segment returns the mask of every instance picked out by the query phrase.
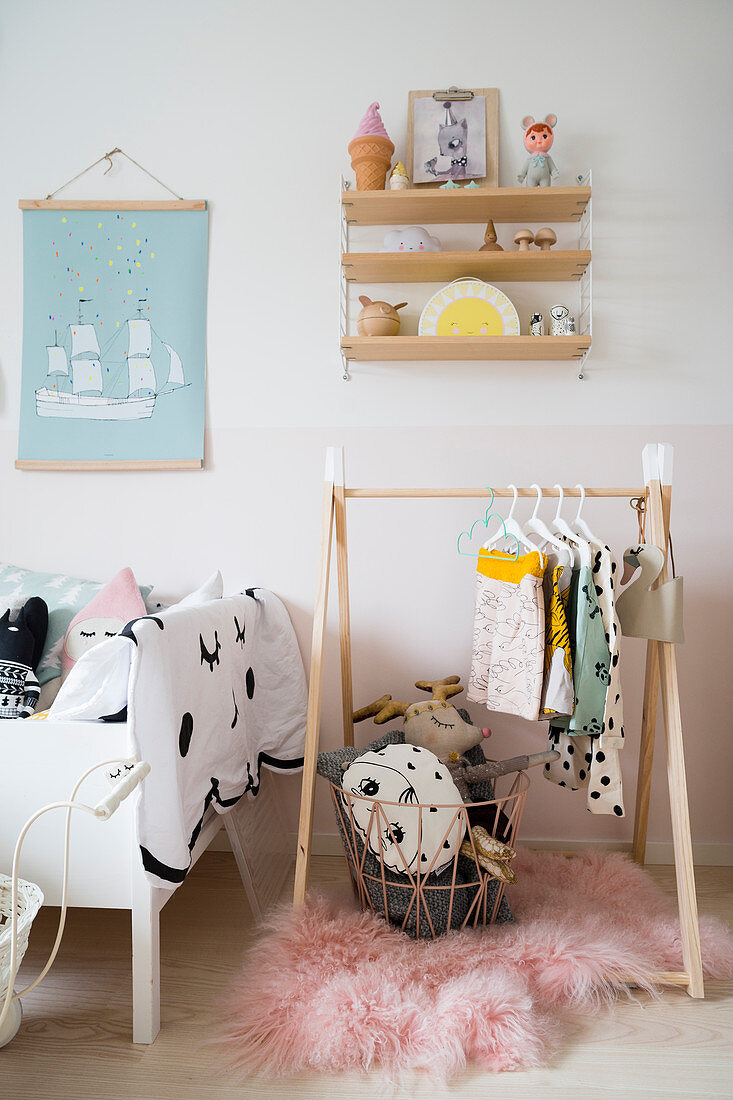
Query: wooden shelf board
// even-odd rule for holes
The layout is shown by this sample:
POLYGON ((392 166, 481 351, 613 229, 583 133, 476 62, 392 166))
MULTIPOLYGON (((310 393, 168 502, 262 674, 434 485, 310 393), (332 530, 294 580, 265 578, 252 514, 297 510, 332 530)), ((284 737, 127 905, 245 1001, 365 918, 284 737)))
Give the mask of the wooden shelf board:
POLYGON ((567 360, 580 358, 591 346, 591 336, 572 336, 488 336, 479 338, 455 336, 344 337, 340 343, 347 360, 371 362, 424 361, 458 361, 519 360, 534 361, 567 360))
POLYGON ((579 279, 592 259, 590 251, 538 251, 521 252, 516 250, 496 252, 491 251, 418 253, 344 253, 341 259, 346 280, 362 283, 405 282, 446 282, 466 275, 490 281, 566 281, 579 279))
POLYGON ((577 186, 540 188, 461 188, 450 190, 412 188, 401 191, 362 191, 350 190, 342 192, 342 201, 346 220, 352 224, 377 225, 440 223, 485 223, 490 216, 495 222, 547 223, 566 222, 579 220, 590 198, 590 188, 577 186))

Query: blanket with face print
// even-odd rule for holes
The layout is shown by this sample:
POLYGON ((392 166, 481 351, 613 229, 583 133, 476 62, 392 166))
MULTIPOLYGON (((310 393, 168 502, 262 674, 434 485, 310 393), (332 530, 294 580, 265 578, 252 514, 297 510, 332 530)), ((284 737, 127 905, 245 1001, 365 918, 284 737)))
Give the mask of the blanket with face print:
POLYGON ((209 807, 223 814, 248 793, 258 795, 262 766, 278 771, 293 771, 302 768, 307 700, 305 673, 293 628, 284 605, 272 592, 257 588, 240 595, 191 606, 175 605, 159 614, 131 620, 117 637, 109 639, 81 658, 73 672, 78 687, 84 676, 95 679, 95 692, 81 704, 72 706, 70 690, 50 715, 59 718, 124 718, 126 711, 132 754, 149 763, 152 770, 141 785, 136 809, 138 839, 144 867, 152 884, 172 891, 183 881, 191 864, 191 854, 209 807))

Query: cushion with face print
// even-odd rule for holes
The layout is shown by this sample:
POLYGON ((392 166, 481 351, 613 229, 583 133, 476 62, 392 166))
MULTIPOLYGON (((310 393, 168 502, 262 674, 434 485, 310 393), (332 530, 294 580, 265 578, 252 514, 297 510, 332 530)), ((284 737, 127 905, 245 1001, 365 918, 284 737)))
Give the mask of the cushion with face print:
MULTIPOLYGON (((100 582, 82 579, 62 573, 44 573, 32 571, 26 568, 0 562, 0 614, 9 608, 12 614, 17 612, 30 597, 42 597, 48 608, 48 621, 46 637, 40 661, 36 665, 37 678, 41 686, 60 678, 62 653, 65 635, 73 618, 104 587, 100 582)), ((143 600, 151 593, 151 586, 141 586, 140 590, 143 600)))
MULTIPOLYGON (((379 858, 364 848, 363 838, 355 825, 353 835, 347 810, 336 808, 336 825, 347 853, 353 848, 355 861, 364 868, 364 883, 369 899, 369 905, 375 912, 384 914, 391 924, 412 937, 430 935, 428 915, 437 934, 460 928, 470 913, 479 887, 471 886, 476 875, 470 863, 459 854, 456 869, 449 865, 440 876, 431 875, 431 883, 447 888, 423 892, 419 907, 414 904, 411 891, 403 888, 407 880, 404 874, 384 869, 384 888, 379 858)), ((317 772, 336 787, 340 787, 345 769, 359 757, 392 745, 404 745, 404 731, 400 728, 383 733, 369 744, 360 748, 349 746, 318 753, 317 772)), ((474 798, 493 798, 493 785, 487 781, 471 788, 474 798)), ((498 923, 514 920, 507 899, 503 895, 496 917, 498 923)), ((500 883, 491 880, 486 889, 488 911, 492 910, 500 883)), ((466 752, 466 758, 473 764, 482 763, 485 759, 480 745, 466 752)), ((467 711, 459 710, 465 721, 471 720, 467 711)))
POLYGON ((366 753, 351 763, 343 775, 342 788, 356 796, 351 803, 354 821, 365 838, 370 851, 383 860, 385 866, 399 874, 432 873, 438 874, 455 859, 465 831, 464 819, 456 811, 464 804, 446 766, 430 750, 409 744, 394 744, 366 753), (383 803, 378 814, 374 809, 375 802, 383 803))
POLYGON ((72 619, 65 636, 62 654, 62 675, 66 676, 79 658, 102 641, 118 634, 128 621, 146 615, 145 605, 132 570, 128 567, 123 569, 95 595, 91 601, 72 619))

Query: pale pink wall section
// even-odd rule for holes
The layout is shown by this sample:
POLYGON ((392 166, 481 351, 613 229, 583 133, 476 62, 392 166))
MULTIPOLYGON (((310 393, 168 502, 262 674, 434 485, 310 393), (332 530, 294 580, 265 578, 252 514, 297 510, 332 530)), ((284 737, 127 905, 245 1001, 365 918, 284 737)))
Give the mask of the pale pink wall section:
MULTIPOLYGON (((16 433, 0 433, 6 500, 22 501, 22 518, 3 527, 2 559, 40 569, 59 569, 104 580, 129 563, 141 582, 157 582, 163 594, 179 595, 200 583, 215 567, 223 570, 227 592, 256 583, 272 588, 286 601, 307 660, 316 574, 324 451, 327 443, 345 443, 348 482, 357 485, 431 485, 542 484, 640 485, 642 445, 649 440, 675 444, 672 523, 677 569, 685 577, 686 641, 678 652, 694 840, 709 843, 733 843, 731 811, 733 676, 731 557, 733 534, 729 481, 733 463, 733 428, 712 426, 655 426, 647 427, 574 427, 219 430, 208 441, 207 470, 193 474, 36 474, 12 472, 16 433)), ((409 700, 414 679, 469 672, 474 580, 470 561, 455 554, 456 535, 480 513, 476 502, 351 501, 348 505, 356 704, 362 704, 386 692, 409 700)), ((625 840, 631 836, 631 813, 624 821, 588 815, 583 799, 535 776, 524 822, 525 836, 583 840, 625 840)), ((622 653, 628 741, 623 757, 627 812, 633 810, 645 643, 626 639, 622 653)), ((493 727, 492 752, 507 756, 544 747, 543 730, 502 716, 491 717, 472 705, 476 719, 493 727)), ((637 537, 635 518, 626 501, 587 504, 588 521, 619 553, 637 537)), ((340 712, 335 584, 329 623, 322 744, 338 745, 340 712)), ((661 713, 649 840, 670 840, 661 713)), ((317 832, 335 832, 323 781, 318 780, 317 832)), ((293 820, 297 809, 298 785, 293 779, 286 786, 293 820)), ((365 722, 356 735, 365 742, 376 728, 365 722)), ((527 501, 518 509, 520 518, 530 513, 527 501)))

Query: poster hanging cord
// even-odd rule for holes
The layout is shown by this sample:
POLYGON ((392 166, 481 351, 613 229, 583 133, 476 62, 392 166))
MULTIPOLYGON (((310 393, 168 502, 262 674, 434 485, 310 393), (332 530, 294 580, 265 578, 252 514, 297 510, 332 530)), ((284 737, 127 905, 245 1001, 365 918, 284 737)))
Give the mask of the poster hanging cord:
POLYGON ((183 201, 181 196, 174 191, 126 153, 118 147, 115 148, 106 153, 92 164, 67 181, 54 191, 45 197, 48 200, 52 199, 55 195, 105 160, 108 160, 108 165, 103 174, 106 175, 113 168, 112 156, 119 154, 126 157, 130 162, 147 175, 171 194, 177 199, 183 201))

